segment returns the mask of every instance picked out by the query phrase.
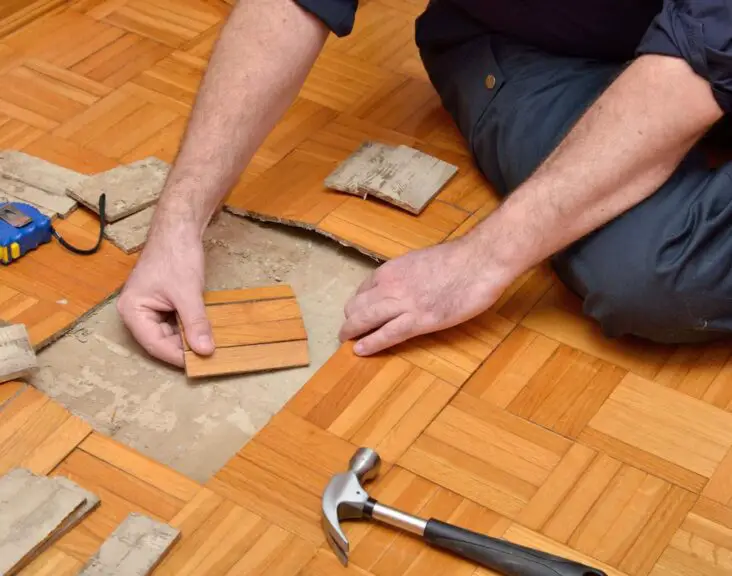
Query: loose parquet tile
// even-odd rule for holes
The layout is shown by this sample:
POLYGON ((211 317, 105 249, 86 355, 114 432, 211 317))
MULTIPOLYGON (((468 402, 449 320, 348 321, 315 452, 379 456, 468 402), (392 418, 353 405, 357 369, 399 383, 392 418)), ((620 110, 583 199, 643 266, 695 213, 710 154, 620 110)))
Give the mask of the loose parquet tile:
POLYGON ((216 349, 211 356, 200 356, 191 350, 180 323, 184 346, 186 374, 190 377, 197 377, 257 371, 305 365, 309 364, 308 341, 300 309, 294 294, 289 286, 274 286, 235 291, 225 291, 220 294, 214 292, 204 295, 207 315, 212 329, 216 349))

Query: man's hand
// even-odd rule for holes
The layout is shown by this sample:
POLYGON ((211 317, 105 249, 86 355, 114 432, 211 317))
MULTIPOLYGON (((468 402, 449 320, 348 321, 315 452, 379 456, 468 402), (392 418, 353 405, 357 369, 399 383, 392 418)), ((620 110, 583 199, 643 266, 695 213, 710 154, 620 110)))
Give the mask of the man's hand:
POLYGON ((181 368, 184 364, 182 340, 175 320, 174 311, 179 314, 188 343, 195 352, 204 355, 210 355, 215 348, 202 297, 204 277, 204 260, 201 240, 194 235, 170 231, 170 233, 151 238, 127 282, 117 303, 118 310, 123 321, 136 339, 150 355, 181 368))
POLYGON ((346 321, 339 332, 342 342, 371 332, 355 344, 354 351, 360 355, 371 355, 415 336, 447 328, 463 322, 483 312, 497 300, 510 283, 512 275, 477 245, 476 238, 470 236, 452 242, 413 252, 384 264, 366 280, 345 307, 346 321))
POLYGON ((722 115, 708 82, 696 75, 685 61, 670 57, 649 55, 638 58, 611 85, 588 110, 542 165, 497 209, 460 241, 416 252, 385 264, 370 277, 346 307, 347 319, 340 333, 343 341, 377 330, 357 343, 356 354, 371 354, 419 334, 440 330, 462 322, 491 306, 515 278, 653 194, 670 176, 691 147, 722 115))
POLYGON ((211 354, 214 348, 202 298, 204 262, 201 238, 210 220, 260 145, 294 100, 327 38, 329 30, 319 19, 290 0, 238 0, 217 42, 196 100, 183 142, 158 203, 146 246, 121 295, 118 306, 124 322, 147 351, 157 358, 179 366, 184 365, 181 340, 174 323, 167 322, 174 311, 180 315, 188 343, 196 353, 211 354))

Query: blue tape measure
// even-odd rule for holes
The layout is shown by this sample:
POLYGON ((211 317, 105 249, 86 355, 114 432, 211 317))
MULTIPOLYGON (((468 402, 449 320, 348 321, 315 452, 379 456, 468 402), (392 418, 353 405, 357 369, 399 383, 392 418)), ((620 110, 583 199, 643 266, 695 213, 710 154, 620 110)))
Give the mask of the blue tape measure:
POLYGON ((41 245, 50 241, 52 236, 52 227, 50 218, 44 215, 34 207, 24 203, 14 202, 0 204, 0 262, 6 265, 41 245))
POLYGON ((10 202, 0 203, 0 264, 7 265, 55 237, 63 247, 77 254, 84 255, 89 255, 98 251, 102 241, 105 224, 105 195, 101 194, 99 202, 100 222, 99 236, 95 246, 89 249, 82 249, 72 246, 62 238, 54 228, 50 218, 44 215, 36 208, 28 204, 20 202, 10 202))

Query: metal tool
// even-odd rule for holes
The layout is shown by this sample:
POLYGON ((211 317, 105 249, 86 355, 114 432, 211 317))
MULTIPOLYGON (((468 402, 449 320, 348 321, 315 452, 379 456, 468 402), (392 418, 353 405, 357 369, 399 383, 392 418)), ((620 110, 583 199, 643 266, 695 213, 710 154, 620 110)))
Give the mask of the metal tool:
POLYGON ((605 572, 554 555, 474 532, 433 519, 425 520, 382 504, 370 497, 362 485, 378 475, 381 462, 377 452, 367 448, 359 448, 349 462, 349 471, 334 476, 324 491, 322 501, 322 518, 325 535, 334 552, 344 566, 348 565, 349 543, 340 526, 341 520, 358 519, 373 519, 421 537, 430 545, 449 551, 506 576, 607 576, 605 572))
POLYGON ((64 248, 76 254, 83 255, 95 254, 101 246, 106 222, 105 210, 106 200, 105 193, 99 198, 100 230, 96 244, 91 248, 79 248, 70 244, 55 229, 51 219, 43 214, 35 207, 29 204, 20 202, 0 202, 0 264, 7 265, 17 260, 29 252, 51 241, 53 236, 64 248))

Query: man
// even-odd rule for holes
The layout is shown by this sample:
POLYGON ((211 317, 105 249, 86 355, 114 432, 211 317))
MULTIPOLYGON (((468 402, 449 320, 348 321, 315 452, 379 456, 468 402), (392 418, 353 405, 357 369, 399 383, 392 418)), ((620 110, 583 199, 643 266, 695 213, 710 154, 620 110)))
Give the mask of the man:
MULTIPOLYGON (((341 339, 356 339, 355 353, 369 355, 417 335, 459 324, 491 306, 518 275, 550 257, 560 278, 584 299, 584 309, 610 337, 631 334, 661 342, 695 342, 719 337, 732 332, 732 163, 710 170, 700 149, 704 137, 721 126, 732 106, 732 0, 434 0, 418 20, 415 37, 428 75, 466 139, 479 167, 505 199, 498 209, 461 240, 407 254, 376 269, 346 306, 341 339)), ((197 100, 183 144, 159 203, 147 244, 118 301, 123 321, 149 354, 178 366, 184 362, 180 339, 165 317, 177 309, 193 350, 210 355, 214 348, 201 297, 204 263, 201 238, 208 221, 266 136, 294 99, 331 30, 340 37, 351 32, 357 0, 240 0, 220 37, 197 100)))

